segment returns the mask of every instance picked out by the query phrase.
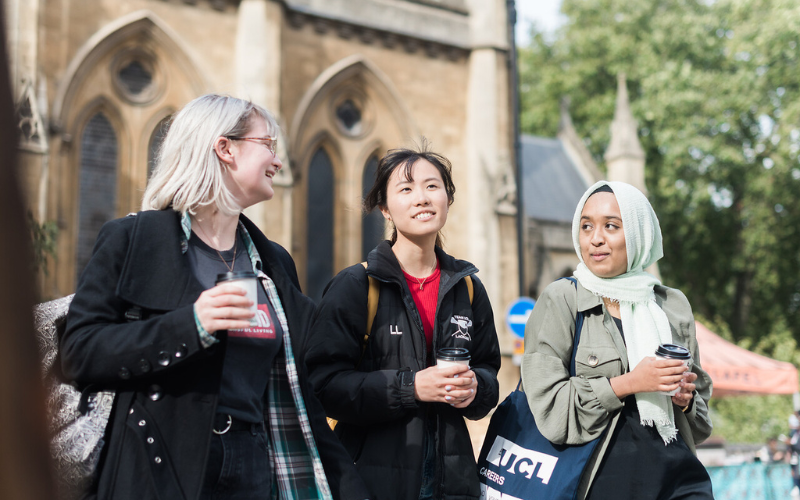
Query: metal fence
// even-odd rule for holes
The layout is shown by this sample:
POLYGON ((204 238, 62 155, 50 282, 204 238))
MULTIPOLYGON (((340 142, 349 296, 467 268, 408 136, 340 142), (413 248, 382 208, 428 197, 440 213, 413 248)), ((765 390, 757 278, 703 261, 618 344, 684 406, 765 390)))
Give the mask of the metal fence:
POLYGON ((790 500, 793 484, 789 464, 776 464, 749 463, 735 466, 707 467, 712 483, 715 500, 790 500))

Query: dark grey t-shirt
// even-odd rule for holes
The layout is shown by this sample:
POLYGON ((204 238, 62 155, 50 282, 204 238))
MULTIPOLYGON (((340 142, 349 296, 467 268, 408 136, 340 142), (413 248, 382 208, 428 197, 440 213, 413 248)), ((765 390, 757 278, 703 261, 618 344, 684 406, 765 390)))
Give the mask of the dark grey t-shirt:
MULTIPOLYGON (((282 330, 277 319, 277 315, 263 288, 259 282, 258 291, 258 325, 242 330, 229 330, 217 411, 247 422, 260 422, 264 420, 264 403, 269 379, 273 362, 282 344, 282 330)), ((202 241, 196 234, 192 233, 189 243, 188 257, 195 275, 205 289, 214 288, 217 275, 229 272, 228 268, 220 259, 220 255, 230 265, 233 260, 233 249, 219 253, 202 241)), ((234 266, 235 271, 252 271, 252 265, 240 235, 237 234, 236 255, 234 266)))

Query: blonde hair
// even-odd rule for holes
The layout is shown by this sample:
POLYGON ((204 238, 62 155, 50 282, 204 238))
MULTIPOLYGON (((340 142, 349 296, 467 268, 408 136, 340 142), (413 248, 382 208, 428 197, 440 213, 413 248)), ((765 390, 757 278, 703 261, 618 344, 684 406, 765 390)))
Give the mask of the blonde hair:
POLYGON ((244 209, 236 201, 226 186, 224 180, 226 166, 215 153, 214 145, 218 137, 246 135, 251 125, 250 120, 257 116, 265 121, 270 135, 277 135, 278 126, 273 116, 266 109, 251 102, 225 95, 208 94, 192 100, 172 118, 167 134, 158 152, 155 167, 144 194, 142 205, 142 210, 161 210, 169 208, 182 213, 193 213, 199 208, 213 204, 224 215, 237 215, 244 209))

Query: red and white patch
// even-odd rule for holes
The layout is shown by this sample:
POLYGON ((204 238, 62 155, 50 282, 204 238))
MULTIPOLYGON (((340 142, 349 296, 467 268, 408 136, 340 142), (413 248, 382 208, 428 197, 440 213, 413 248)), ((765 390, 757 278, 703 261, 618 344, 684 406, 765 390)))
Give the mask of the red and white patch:
POLYGON ((258 325, 244 329, 235 329, 229 330, 228 335, 230 337, 264 339, 276 339, 276 333, 273 321, 269 314, 269 310, 267 304, 258 304, 258 310, 255 317, 258 325))

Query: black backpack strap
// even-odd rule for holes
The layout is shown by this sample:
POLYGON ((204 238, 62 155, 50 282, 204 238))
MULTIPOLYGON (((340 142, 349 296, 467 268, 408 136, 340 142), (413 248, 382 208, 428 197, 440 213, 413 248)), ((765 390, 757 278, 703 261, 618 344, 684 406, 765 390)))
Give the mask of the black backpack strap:
MULTIPOLYGON (((576 315, 575 333, 574 335, 573 348, 570 363, 570 376, 572 377, 576 376, 576 369, 575 362, 583 324, 585 315, 584 311, 578 311, 576 315)), ((577 292, 577 280, 573 277, 566 277, 567 280, 571 281, 577 292)))
MULTIPOLYGON (((582 329, 585 316, 585 311, 578 311, 576 315, 575 332, 572 353, 570 361, 570 376, 572 377, 576 376, 576 369, 575 362, 582 329)), ((564 279, 570 280, 577 291, 577 280, 573 277, 565 277, 564 279)), ((522 378, 521 377, 516 390, 520 390, 522 378)))

